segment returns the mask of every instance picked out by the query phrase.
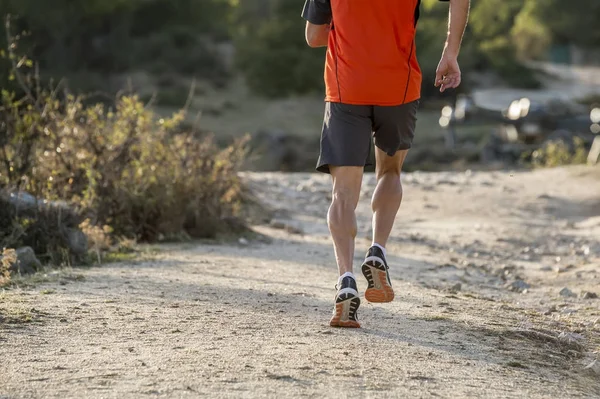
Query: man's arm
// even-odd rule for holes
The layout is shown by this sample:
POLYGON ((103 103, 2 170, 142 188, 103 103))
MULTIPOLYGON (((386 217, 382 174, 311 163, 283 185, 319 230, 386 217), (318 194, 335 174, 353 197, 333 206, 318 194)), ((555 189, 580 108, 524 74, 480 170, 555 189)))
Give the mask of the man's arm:
POLYGON ((448 33, 441 60, 436 71, 435 87, 440 87, 440 91, 442 92, 450 88, 455 88, 459 86, 461 82, 461 72, 457 61, 465 29, 467 24, 470 6, 470 0, 450 0, 450 8, 448 33))
POLYGON ((307 21, 305 33, 306 41, 310 47, 322 47, 327 46, 332 17, 332 12, 329 0, 306 0, 302 15, 303 18, 307 21))
POLYGON ((447 40, 445 45, 444 52, 448 53, 451 57, 457 58, 460 51, 460 48, 468 19, 470 4, 470 0, 450 0, 450 4, 449 23, 447 40))

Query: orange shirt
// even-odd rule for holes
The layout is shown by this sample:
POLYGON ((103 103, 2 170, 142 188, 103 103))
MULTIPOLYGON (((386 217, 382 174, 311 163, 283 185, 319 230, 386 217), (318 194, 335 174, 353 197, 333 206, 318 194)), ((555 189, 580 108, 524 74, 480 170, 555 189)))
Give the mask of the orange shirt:
POLYGON ((332 29, 329 35, 325 69, 326 101, 350 104, 390 106, 411 102, 420 98, 422 78, 421 70, 416 56, 415 37, 420 0, 307 0, 304 16, 310 23, 323 24, 326 19, 327 7, 330 7, 332 29), (306 9, 312 6, 312 15, 306 9))

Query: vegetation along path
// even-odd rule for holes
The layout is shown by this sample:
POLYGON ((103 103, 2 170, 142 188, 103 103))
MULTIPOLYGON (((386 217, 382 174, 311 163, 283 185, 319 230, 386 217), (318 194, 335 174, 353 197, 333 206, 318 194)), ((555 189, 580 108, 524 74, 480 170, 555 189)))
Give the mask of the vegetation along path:
MULTIPOLYGON (((241 241, 235 245, 195 244, 163 246, 149 258, 85 269, 64 270, 0 292, 0 398, 87 398, 304 397, 587 398, 600 397, 600 300, 594 297, 600 290, 600 171, 587 168, 564 168, 529 172, 413 173, 404 175, 405 201, 389 246, 391 273, 397 296, 392 304, 372 305, 364 301, 359 314, 363 328, 354 331, 329 328, 336 272, 324 217, 328 206, 329 186, 328 177, 308 174, 246 174, 245 178, 274 213, 271 223, 255 228, 269 240, 241 241)), ((369 244, 369 200, 375 178, 368 174, 358 211, 359 229, 357 264, 369 244)), ((360 290, 367 284, 359 278, 360 290)))

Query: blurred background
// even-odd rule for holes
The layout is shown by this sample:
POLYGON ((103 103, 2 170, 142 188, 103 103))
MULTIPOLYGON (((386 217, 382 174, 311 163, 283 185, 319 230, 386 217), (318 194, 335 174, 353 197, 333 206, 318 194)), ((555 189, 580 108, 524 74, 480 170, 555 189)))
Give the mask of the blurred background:
MULTIPOLYGON (((313 170, 322 120, 324 49, 312 50, 304 44, 304 24, 300 16, 304 0, 50 0, 0 0, 0 14, 12 14, 14 32, 27 32, 19 41, 19 52, 38 62, 43 80, 64 78, 72 92, 91 94, 87 101, 104 101, 125 88, 134 90, 160 114, 167 115, 183 106, 195 81, 187 122, 192 123, 201 111, 200 132, 213 132, 219 144, 228 144, 232 138, 250 132, 254 152, 247 165, 251 169, 297 171, 313 170)), ((432 170, 453 168, 496 167, 515 164, 585 162, 600 121, 600 115, 591 113, 600 99, 600 2, 593 0, 472 0, 472 13, 460 60, 465 80, 459 91, 440 96, 433 86, 434 74, 445 37, 448 5, 434 0, 423 0, 417 39, 418 53, 424 76, 422 108, 415 145, 406 168, 432 170), (560 139, 564 146, 548 148, 548 139, 560 139), (561 152, 559 159, 548 159, 547 151, 561 152)))

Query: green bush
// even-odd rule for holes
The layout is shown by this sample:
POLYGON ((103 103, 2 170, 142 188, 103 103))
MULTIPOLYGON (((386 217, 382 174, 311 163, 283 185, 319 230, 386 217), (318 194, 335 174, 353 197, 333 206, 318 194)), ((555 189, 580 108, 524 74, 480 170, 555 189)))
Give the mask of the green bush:
MULTIPOLYGON (((112 108, 102 104, 87 106, 83 97, 59 94, 64 91, 43 89, 28 63, 15 64, 12 74, 25 94, 22 98, 7 90, 2 90, 0 100, 0 190, 4 193, 26 191, 37 197, 67 204, 59 206, 46 205, 25 215, 2 204, 1 225, 13 227, 1 230, 0 244, 8 246, 31 245, 39 253, 57 252, 55 247, 67 248, 61 232, 78 227, 84 218, 97 226, 109 226, 114 236, 149 241, 185 236, 203 238, 213 238, 220 234, 240 231, 245 227, 238 217, 242 205, 243 187, 237 173, 245 158, 247 137, 223 149, 218 148, 211 137, 199 139, 194 132, 182 132, 180 126, 186 116, 183 109, 169 118, 161 118, 134 95, 118 97, 112 108)), ((7 60, 12 61, 20 59, 10 49, 7 60)))
POLYGON ((516 51, 512 43, 506 37, 499 37, 482 45, 482 50, 489 64, 498 74, 502 78, 510 85, 518 88, 533 89, 537 89, 541 87, 541 82, 537 78, 534 71, 521 63, 516 58, 516 51))
POLYGON ((584 142, 581 138, 574 137, 572 143, 565 142, 564 140, 555 140, 549 141, 543 145, 543 147, 533 152, 531 156, 531 161, 534 166, 539 167, 553 167, 565 165, 580 164, 586 163, 587 157, 587 149, 584 142))
POLYGON ((236 173, 245 156, 245 139, 223 150, 219 150, 210 138, 200 141, 192 134, 177 133, 178 124, 183 120, 184 112, 177 113, 170 119, 160 119, 136 97, 120 97, 114 110, 107 109, 102 104, 85 108, 80 98, 69 96, 61 101, 48 94, 41 102, 43 111, 35 107, 24 107, 4 92, 4 106, 16 116, 8 121, 15 134, 4 147, 6 157, 0 155, 0 162, 5 165, 2 175, 4 185, 18 185, 20 180, 24 189, 49 199, 61 199, 77 205, 85 213, 91 213, 97 223, 110 225, 116 234, 146 240, 155 240, 162 236, 172 236, 184 232, 195 237, 213 237, 229 227, 222 219, 235 216, 241 199, 241 185, 236 173), (20 159, 10 145, 22 139, 33 140, 30 146, 31 156, 28 162, 20 159), (17 165, 21 174, 16 174, 7 165, 17 165))
POLYGON ((250 7, 250 4, 240 5, 234 37, 236 42, 237 53, 236 58, 238 67, 245 77, 248 85, 255 93, 269 97, 283 97, 295 94, 302 94, 312 92, 324 92, 324 73, 325 49, 309 49, 304 38, 304 24, 300 16, 302 4, 294 0, 278 0, 271 2, 272 6, 266 16, 255 17, 251 11, 244 15, 244 7, 250 7))

